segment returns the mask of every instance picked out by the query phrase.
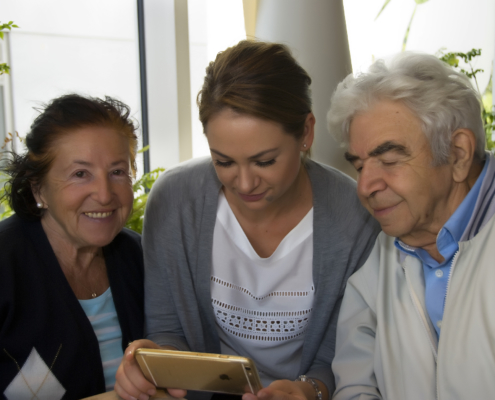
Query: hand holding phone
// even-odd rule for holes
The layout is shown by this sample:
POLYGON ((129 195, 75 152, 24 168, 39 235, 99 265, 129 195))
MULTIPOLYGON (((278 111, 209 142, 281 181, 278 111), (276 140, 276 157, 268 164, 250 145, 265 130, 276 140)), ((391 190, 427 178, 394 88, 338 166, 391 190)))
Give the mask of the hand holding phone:
POLYGON ((251 393, 256 394, 262 387, 255 364, 249 358, 228 355, 149 349, 142 348, 135 351, 135 357, 145 377, 157 387, 164 388, 172 388, 234 394, 241 395, 245 393, 251 393))
MULTIPOLYGON (((135 351, 139 348, 161 349, 162 347, 149 340, 143 339, 131 342, 125 351, 124 356, 116 374, 115 392, 124 400, 131 400, 139 398, 143 395, 148 396, 153 396, 156 392, 156 386, 144 377, 134 355, 135 351)), ((186 394, 186 390, 176 389, 172 389, 167 392, 172 396, 178 398, 183 398, 186 394)))

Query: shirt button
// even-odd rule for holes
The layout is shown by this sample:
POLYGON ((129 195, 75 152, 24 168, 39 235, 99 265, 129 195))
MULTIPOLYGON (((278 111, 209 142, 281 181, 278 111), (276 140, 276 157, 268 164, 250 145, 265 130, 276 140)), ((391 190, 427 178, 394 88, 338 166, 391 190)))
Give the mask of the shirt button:
POLYGON ((435 274, 438 278, 441 278, 443 275, 443 271, 441 270, 437 270, 436 269, 435 274))
POLYGON ((442 322, 442 320, 438 320, 440 321, 436 321, 438 322, 436 323, 438 328, 441 328, 442 322))

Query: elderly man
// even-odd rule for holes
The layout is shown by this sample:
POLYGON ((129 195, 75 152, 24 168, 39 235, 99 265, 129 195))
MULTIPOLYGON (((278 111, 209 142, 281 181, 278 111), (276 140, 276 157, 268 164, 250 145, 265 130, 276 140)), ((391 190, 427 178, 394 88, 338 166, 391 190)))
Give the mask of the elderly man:
POLYGON ((349 76, 337 87, 328 116, 330 129, 347 147, 346 158, 358 171, 358 194, 362 203, 379 222, 383 229, 367 262, 348 282, 339 318, 336 353, 333 365, 337 388, 333 399, 390 399, 394 400, 457 399, 495 399, 495 159, 485 151, 485 134, 481 118, 480 100, 467 78, 432 56, 417 54, 403 54, 393 60, 389 66, 379 60, 367 72, 356 77, 349 76))

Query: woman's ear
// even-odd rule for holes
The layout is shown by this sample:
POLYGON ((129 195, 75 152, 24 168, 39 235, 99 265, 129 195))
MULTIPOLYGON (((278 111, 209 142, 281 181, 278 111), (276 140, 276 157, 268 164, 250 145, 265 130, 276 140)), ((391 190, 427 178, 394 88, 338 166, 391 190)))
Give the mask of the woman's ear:
POLYGON ((314 133, 315 119, 314 115, 311 111, 307 116, 304 125, 304 130, 301 145, 301 151, 307 151, 311 148, 314 138, 314 133))
POLYGON ((462 128, 455 131, 452 135, 451 160, 454 181, 458 183, 463 182, 468 179, 471 170, 475 162, 476 138, 473 132, 468 129, 462 128))
POLYGON ((37 204, 41 204, 41 207, 38 206, 38 208, 46 208, 46 203, 43 198, 41 185, 38 183, 31 182, 31 188, 32 192, 37 204))

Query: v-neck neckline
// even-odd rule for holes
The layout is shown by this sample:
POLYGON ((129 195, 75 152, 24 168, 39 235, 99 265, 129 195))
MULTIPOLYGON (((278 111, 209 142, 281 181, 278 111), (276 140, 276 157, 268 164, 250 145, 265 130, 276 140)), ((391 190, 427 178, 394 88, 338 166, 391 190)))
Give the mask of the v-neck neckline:
POLYGON ((313 206, 308 212, 289 233, 286 234, 273 253, 268 257, 261 257, 255 250, 234 214, 223 192, 224 191, 220 191, 218 201, 217 218, 222 225, 231 235, 233 241, 248 257, 254 261, 265 262, 273 262, 287 255, 293 249, 308 237, 313 231, 313 206))

